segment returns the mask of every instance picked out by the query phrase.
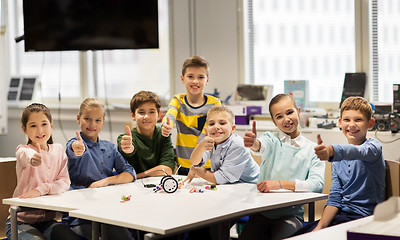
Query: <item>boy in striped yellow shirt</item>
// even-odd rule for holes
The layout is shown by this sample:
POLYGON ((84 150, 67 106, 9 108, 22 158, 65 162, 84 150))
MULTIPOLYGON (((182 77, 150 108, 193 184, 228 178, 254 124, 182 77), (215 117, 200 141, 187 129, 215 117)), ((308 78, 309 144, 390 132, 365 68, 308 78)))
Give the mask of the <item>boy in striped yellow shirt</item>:
MULTIPOLYGON (((220 105, 221 101, 217 98, 204 93, 204 87, 208 84, 209 78, 209 64, 204 58, 197 56, 192 56, 184 61, 182 68, 181 81, 185 85, 187 93, 175 95, 169 104, 167 112, 163 119, 162 128, 162 135, 166 137, 170 135, 173 125, 176 124, 177 133, 176 142, 176 152, 178 165, 181 166, 178 173, 182 175, 187 175, 191 166, 190 157, 192 152, 204 135, 202 134, 204 126, 205 126, 207 113, 210 108, 216 105, 220 105)), ((209 160, 203 168, 211 168, 210 161, 209 160)))

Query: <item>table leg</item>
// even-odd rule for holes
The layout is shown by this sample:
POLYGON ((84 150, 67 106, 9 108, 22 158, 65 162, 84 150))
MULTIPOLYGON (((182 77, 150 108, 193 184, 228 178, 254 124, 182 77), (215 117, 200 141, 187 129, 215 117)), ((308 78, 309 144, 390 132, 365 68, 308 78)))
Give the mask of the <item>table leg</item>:
POLYGON ((308 215, 308 221, 311 222, 315 221, 315 202, 311 202, 310 204, 309 202, 308 215))
POLYGON ((218 240, 229 240, 230 238, 230 226, 229 222, 220 222, 218 225, 218 240))
POLYGON ((14 206, 11 206, 10 209, 10 213, 11 231, 11 240, 18 240, 18 234, 17 217, 18 207, 14 206))
POLYGON ((106 226, 105 224, 101 224, 101 240, 108 240, 107 228, 104 226, 106 226))
POLYGON ((11 240, 18 240, 18 230, 17 217, 17 213, 20 212, 30 211, 36 209, 26 207, 12 206, 10 208, 10 214, 11 232, 11 240))
POLYGON ((157 235, 154 233, 147 233, 145 234, 144 235, 144 240, 152 240, 157 239, 157 235))
POLYGON ((92 240, 99 240, 99 223, 97 222, 92 221, 92 240))

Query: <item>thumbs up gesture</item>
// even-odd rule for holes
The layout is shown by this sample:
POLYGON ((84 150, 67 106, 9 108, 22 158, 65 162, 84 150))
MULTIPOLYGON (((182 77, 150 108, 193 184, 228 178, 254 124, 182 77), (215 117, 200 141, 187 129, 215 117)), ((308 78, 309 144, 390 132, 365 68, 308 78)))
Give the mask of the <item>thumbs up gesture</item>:
POLYGON ((129 154, 133 152, 134 151, 134 147, 132 143, 132 137, 131 130, 129 126, 125 126, 126 134, 127 135, 123 135, 121 139, 121 148, 124 153, 129 154))
POLYGON ((255 146, 257 136, 256 123, 257 122, 253 121, 252 126, 252 131, 250 131, 246 132, 243 139, 244 139, 244 145, 245 147, 249 147, 251 148, 255 146))
POLYGON ((35 167, 38 166, 40 166, 42 162, 42 158, 40 145, 38 142, 36 145, 36 151, 32 158, 31 159, 31 165, 35 167))
POLYGON ((79 132, 77 131, 76 130, 77 141, 73 142, 71 146, 76 156, 82 156, 85 151, 85 146, 83 142, 82 138, 79 132))
POLYGON ((212 150, 212 149, 214 146, 215 142, 213 138, 209 136, 209 135, 207 127, 204 128, 205 132, 205 136, 204 137, 199 144, 204 151, 208 151, 212 150))
POLYGON ((171 123, 169 117, 166 117, 166 122, 162 124, 162 134, 164 137, 168 137, 169 136, 172 129, 171 123))
POLYGON ((314 148, 315 152, 315 153, 320 160, 327 160, 331 157, 333 156, 334 150, 333 152, 333 147, 330 145, 326 145, 324 144, 322 139, 319 133, 317 136, 317 141, 318 145, 314 148))

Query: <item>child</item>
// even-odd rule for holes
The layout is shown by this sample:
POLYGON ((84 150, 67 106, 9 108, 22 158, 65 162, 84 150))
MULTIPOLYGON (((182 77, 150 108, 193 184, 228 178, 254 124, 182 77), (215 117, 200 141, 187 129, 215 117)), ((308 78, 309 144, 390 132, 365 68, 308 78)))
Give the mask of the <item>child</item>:
POLYGON ((171 175, 175 166, 175 160, 174 151, 170 136, 164 137, 161 133, 161 127, 156 126, 161 106, 161 102, 159 98, 155 93, 148 91, 140 91, 133 96, 130 103, 131 115, 137 126, 131 131, 129 127, 126 127, 126 134, 121 134, 118 138, 118 150, 127 161, 134 167, 137 172, 137 179, 149 176, 163 176, 166 174, 171 175))
MULTIPOLYGON (((314 151, 315 143, 307 139, 300 133, 299 128, 300 109, 297 106, 292 96, 285 94, 278 94, 271 101, 269 105, 269 109, 273 122, 279 128, 278 133, 265 132, 258 140, 255 123, 253 121, 252 132, 245 132, 244 145, 251 148, 253 154, 262 156, 259 181, 257 185, 258 190, 265 193, 271 190, 286 189, 296 191, 303 191, 322 192, 323 188, 324 180, 325 163, 319 160, 314 151)), ((238 239, 281 239, 289 236, 302 226, 304 209, 300 206, 294 206, 263 212, 263 213, 250 216, 248 221, 238 239)))
MULTIPOLYGON (((134 181, 136 177, 136 173, 132 166, 128 164, 118 151, 113 143, 105 140, 100 140, 98 135, 103 126, 105 111, 104 106, 99 100, 92 98, 87 98, 82 103, 77 118, 77 123, 80 125, 81 133, 76 132, 77 137, 72 138, 68 141, 66 150, 68 158, 69 172, 71 180, 71 188, 74 189, 103 187, 108 185, 126 183, 134 181), (114 168, 118 175, 113 174, 114 168)), ((85 220, 69 217, 64 217, 63 221, 67 223, 74 232, 91 240, 91 222, 85 220)), ((108 239, 132 239, 131 235, 128 229, 111 225, 105 225, 108 235, 108 239)))
POLYGON ((234 133, 236 129, 234 122, 234 114, 226 105, 218 105, 213 107, 208 111, 207 118, 207 125, 205 128, 205 136, 192 153, 190 160, 193 165, 190 169, 188 176, 185 180, 190 182, 193 178, 196 175, 210 182, 218 184, 222 184, 239 182, 256 183, 259 175, 259 167, 252 157, 249 150, 244 147, 242 138, 234 133), (211 171, 205 169, 200 167, 206 163, 207 159, 211 159, 211 171))
POLYGON ((320 159, 332 162, 332 183, 328 201, 325 207, 320 220, 309 224, 297 232, 296 235, 313 230, 318 230, 330 226, 368 216, 373 214, 374 207, 385 199, 385 164, 382 152, 382 146, 376 139, 366 139, 367 130, 375 125, 372 116, 372 110, 367 100, 361 97, 349 97, 342 103, 340 113, 339 125, 349 144, 337 145, 325 145, 318 133, 318 145, 315 149, 315 152, 320 159))
MULTIPOLYGON (((16 152, 17 164, 16 162, 17 186, 12 197, 27 198, 31 198, 51 194, 58 194, 67 191, 70 185, 67 166, 67 158, 61 144, 53 143, 52 134, 53 123, 50 111, 44 104, 33 103, 24 109, 21 120, 21 128, 28 137, 28 145, 19 145, 16 152)), ((18 213, 18 239, 80 239, 68 227, 54 220, 56 212, 40 210, 26 212, 18 213)), ((8 239, 11 239, 11 228, 10 217, 6 222, 6 234, 8 239)))
MULTIPOLYGON (((189 171, 191 165, 190 160, 190 156, 193 150, 198 145, 200 135, 206 122, 206 115, 208 111, 212 106, 221 104, 219 99, 210 95, 204 94, 204 88, 207 84, 209 80, 209 63, 203 58, 196 55, 185 60, 182 67, 181 81, 185 85, 187 93, 185 94, 178 94, 173 97, 169 105, 168 110, 163 120, 162 129, 162 136, 169 137, 174 122, 177 130, 176 151, 178 165, 180 165, 179 174, 186 175, 189 171)), ((210 168, 211 164, 208 161, 203 168, 210 168)))

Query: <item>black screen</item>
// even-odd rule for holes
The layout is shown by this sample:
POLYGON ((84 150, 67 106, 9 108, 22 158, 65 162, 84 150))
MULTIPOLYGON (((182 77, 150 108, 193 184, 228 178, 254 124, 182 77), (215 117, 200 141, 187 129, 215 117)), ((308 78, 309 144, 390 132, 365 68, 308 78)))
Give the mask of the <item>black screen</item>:
POLYGON ((345 76, 344 84, 342 94, 340 105, 339 107, 340 107, 343 101, 348 97, 353 96, 357 96, 364 97, 366 86, 366 74, 362 72, 358 72, 360 73, 346 73, 345 76))
POLYGON ((157 0, 23 0, 25 51, 47 51, 80 50, 123 49, 135 49, 158 48, 159 44, 158 33, 158 7, 157 0))

